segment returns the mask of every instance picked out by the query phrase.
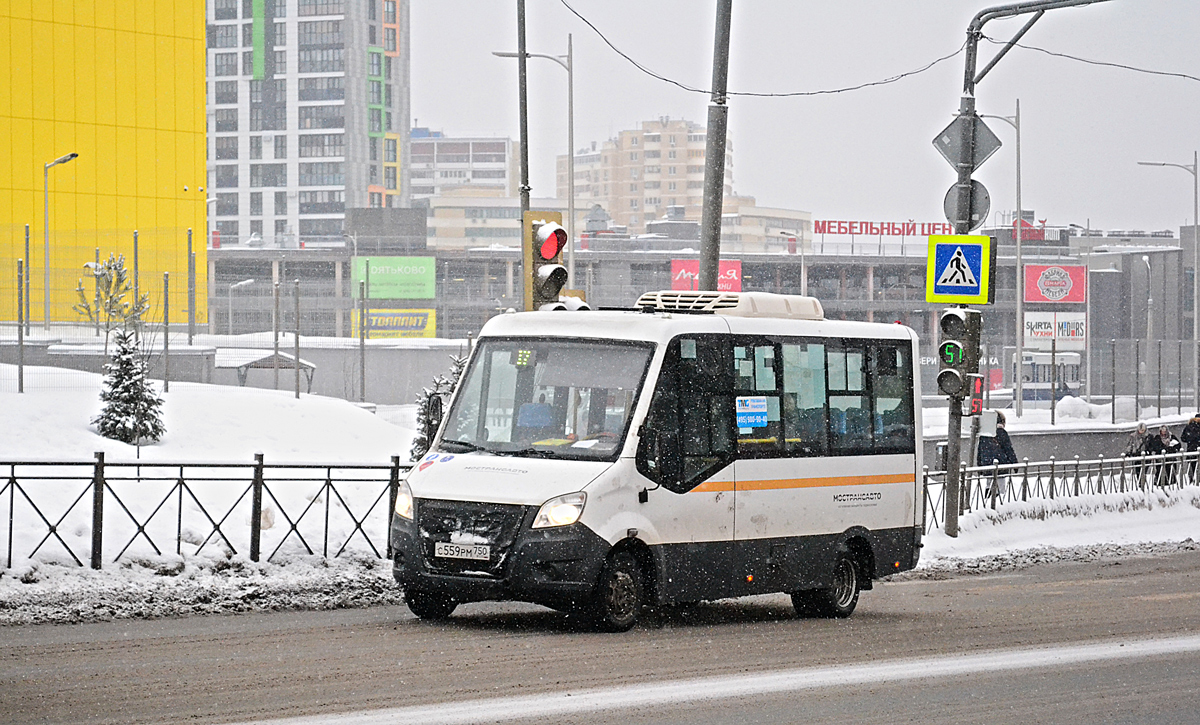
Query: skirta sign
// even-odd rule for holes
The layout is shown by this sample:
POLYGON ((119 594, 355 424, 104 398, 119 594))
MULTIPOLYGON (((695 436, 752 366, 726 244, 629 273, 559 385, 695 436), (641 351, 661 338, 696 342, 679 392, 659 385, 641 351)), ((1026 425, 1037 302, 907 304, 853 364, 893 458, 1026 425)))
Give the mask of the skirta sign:
POLYGON ((1082 312, 1025 312, 1025 347, 1042 350, 1050 350, 1052 341, 1057 339, 1057 350, 1084 350, 1086 342, 1086 315, 1082 312))
MULTIPOLYGON (((672 264, 672 290, 698 291, 699 260, 673 259, 672 264)), ((717 290, 723 292, 740 292, 742 288, 741 284, 742 272, 740 260, 720 260, 718 271, 717 290)))
POLYGON ((1030 303, 1086 303, 1087 269, 1083 265, 1025 265, 1024 301, 1030 303))

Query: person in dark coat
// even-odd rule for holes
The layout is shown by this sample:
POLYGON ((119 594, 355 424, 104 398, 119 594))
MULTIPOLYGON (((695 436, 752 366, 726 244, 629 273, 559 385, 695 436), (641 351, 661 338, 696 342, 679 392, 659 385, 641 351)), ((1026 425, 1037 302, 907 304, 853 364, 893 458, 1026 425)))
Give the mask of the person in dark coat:
MULTIPOLYGON (((1166 426, 1161 426, 1157 436, 1150 436, 1146 444, 1146 455, 1154 455, 1173 454, 1182 451, 1182 445, 1179 439, 1172 434, 1166 426)), ((1156 465, 1156 482, 1161 486, 1170 485, 1177 462, 1165 462, 1156 465)))
MULTIPOLYGON (((1184 428, 1180 437, 1181 441, 1185 446, 1187 452, 1193 452, 1200 451, 1200 412, 1197 412, 1184 428)), ((1189 463, 1188 468, 1188 478, 1195 484, 1195 473, 1197 462, 1194 457, 1189 463)))
POLYGON ((982 466, 992 465, 995 460, 1002 465, 1017 463, 1017 458, 1009 437, 1005 429, 1005 418, 1003 413, 997 412, 997 425, 995 437, 981 437, 978 444, 977 465, 982 466))

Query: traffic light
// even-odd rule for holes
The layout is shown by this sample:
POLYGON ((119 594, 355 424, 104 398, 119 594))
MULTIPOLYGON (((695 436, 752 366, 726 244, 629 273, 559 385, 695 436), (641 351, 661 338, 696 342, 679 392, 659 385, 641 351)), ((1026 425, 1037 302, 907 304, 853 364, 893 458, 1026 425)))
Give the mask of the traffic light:
POLYGON ((560 223, 562 214, 547 212, 528 212, 525 221, 525 248, 524 252, 525 272, 525 310, 545 310, 568 309, 560 300, 560 293, 567 281, 567 270, 562 266, 560 256, 563 249, 569 241, 567 233, 560 223))
POLYGON ((967 376, 978 372, 980 349, 981 315, 980 311, 963 308, 951 308, 943 311, 939 321, 940 341, 938 347, 938 357, 941 368, 937 378, 938 387, 941 392, 952 397, 961 398, 970 394, 967 376))

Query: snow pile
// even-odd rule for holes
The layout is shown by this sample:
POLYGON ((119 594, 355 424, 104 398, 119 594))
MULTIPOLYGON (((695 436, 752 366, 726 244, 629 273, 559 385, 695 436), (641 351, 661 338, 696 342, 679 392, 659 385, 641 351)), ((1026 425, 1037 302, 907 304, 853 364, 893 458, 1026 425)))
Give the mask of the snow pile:
POLYGON ((253 562, 243 556, 191 557, 163 556, 124 560, 101 571, 67 565, 28 562, 9 570, 0 570, 0 625, 43 623, 74 623, 131 618, 154 618, 187 615, 276 610, 312 610, 399 604, 403 598, 391 577, 389 562, 371 556, 324 559, 317 557, 297 557, 275 563, 253 562))
POLYGON ((956 538, 947 537, 941 530, 926 536, 922 557, 931 565, 940 559, 996 556, 1018 550, 1033 550, 1049 547, 1065 550, 1096 544, 1130 545, 1146 543, 1164 544, 1200 540, 1200 487, 1187 487, 1182 490, 1099 494, 1049 500, 1043 499, 1004 504, 995 510, 985 509, 970 512, 960 518, 960 535, 956 538))

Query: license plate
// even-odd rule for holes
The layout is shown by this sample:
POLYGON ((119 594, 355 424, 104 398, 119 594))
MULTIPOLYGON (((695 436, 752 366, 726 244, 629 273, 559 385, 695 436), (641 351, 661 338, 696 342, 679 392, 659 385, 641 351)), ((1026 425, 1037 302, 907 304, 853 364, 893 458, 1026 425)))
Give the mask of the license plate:
POLYGON ((488 561, 490 558, 490 545, 466 545, 443 542, 435 542, 435 557, 488 561))

